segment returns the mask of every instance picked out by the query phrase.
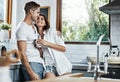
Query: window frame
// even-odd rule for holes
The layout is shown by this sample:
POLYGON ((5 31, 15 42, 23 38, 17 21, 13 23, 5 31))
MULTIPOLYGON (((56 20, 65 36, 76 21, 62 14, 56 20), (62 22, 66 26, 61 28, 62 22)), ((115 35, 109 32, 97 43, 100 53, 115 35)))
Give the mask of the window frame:
MULTIPOLYGON (((62 0, 57 0, 57 6, 56 10, 57 8, 56 12, 57 10, 56 14, 57 12, 56 21, 56 27, 57 31, 63 32, 62 31, 62 0)), ((66 44, 88 44, 93 45, 97 43, 95 42, 89 42, 75 41, 65 41, 66 44)), ((109 39, 111 34, 110 32, 111 28, 110 27, 111 23, 110 25, 111 16, 109 14, 109 21, 108 19, 109 23, 109 39)), ((101 42, 101 44, 108 45, 110 43, 108 42, 101 42)), ((110 2, 111 0, 108 1, 110 2)))
POLYGON ((12 0, 7 0, 7 5, 6 9, 7 7, 6 12, 7 10, 6 15, 6 21, 4 22, 8 22, 6 23, 11 24, 12 14, 12 0))
MULTIPOLYGON (((12 0, 7 0, 5 1, 6 6, 2 6, 5 7, 5 10, 3 12, 5 11, 4 15, 5 15, 5 18, 3 20, 2 19, 0 23, 8 23, 8 24, 11 24, 11 19, 12 19, 12 0)), ((3 0, 4 1, 4 0, 3 0)), ((4 2, 3 2, 4 3, 4 2)))

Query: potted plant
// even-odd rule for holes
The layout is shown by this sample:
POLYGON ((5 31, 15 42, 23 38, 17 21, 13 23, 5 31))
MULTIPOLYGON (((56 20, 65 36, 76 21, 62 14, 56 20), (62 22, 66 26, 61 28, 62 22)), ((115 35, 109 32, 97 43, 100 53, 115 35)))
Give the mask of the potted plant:
POLYGON ((0 30, 1 28, 0 32, 1 38, 0 39, 1 41, 5 41, 9 39, 10 38, 11 30, 12 26, 9 24, 5 23, 1 23, 0 26, 0 30))
POLYGON ((6 30, 10 30, 12 26, 10 24, 6 23, 1 23, 0 26, 1 29, 6 30))

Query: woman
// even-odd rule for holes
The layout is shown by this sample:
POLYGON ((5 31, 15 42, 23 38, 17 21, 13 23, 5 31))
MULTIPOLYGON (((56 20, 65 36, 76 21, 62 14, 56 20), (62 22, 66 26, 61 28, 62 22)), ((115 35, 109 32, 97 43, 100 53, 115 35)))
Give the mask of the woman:
POLYGON ((43 53, 43 58, 45 62, 46 68, 45 74, 45 78, 55 77, 55 76, 59 75, 63 75, 71 72, 72 68, 72 65, 64 54, 65 50, 66 50, 64 42, 61 38, 61 37, 57 35, 57 31, 50 29, 50 27, 49 22, 48 22, 46 17, 44 16, 46 15, 41 14, 40 15, 37 21, 36 20, 36 25, 38 32, 41 37, 41 38, 37 40, 37 43, 41 45, 42 47, 41 46, 43 53))

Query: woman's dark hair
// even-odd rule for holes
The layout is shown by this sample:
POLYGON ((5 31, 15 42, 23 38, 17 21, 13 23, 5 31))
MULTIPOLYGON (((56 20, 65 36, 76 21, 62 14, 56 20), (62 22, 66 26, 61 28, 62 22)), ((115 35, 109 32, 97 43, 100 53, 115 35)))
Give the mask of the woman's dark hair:
MULTIPOLYGON (((43 30, 48 30, 50 28, 50 24, 49 24, 48 20, 44 14, 39 14, 39 16, 43 16, 45 21, 45 25, 46 24, 43 28, 43 30)), ((37 32, 38 30, 38 28, 36 24, 35 25, 37 28, 37 32)))

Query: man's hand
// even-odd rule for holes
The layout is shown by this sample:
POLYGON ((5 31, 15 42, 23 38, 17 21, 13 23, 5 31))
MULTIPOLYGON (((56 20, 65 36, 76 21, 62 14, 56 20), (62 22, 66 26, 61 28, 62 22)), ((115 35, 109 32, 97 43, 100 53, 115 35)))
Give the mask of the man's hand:
POLYGON ((40 80, 39 76, 35 73, 33 72, 30 76, 31 80, 40 80))

